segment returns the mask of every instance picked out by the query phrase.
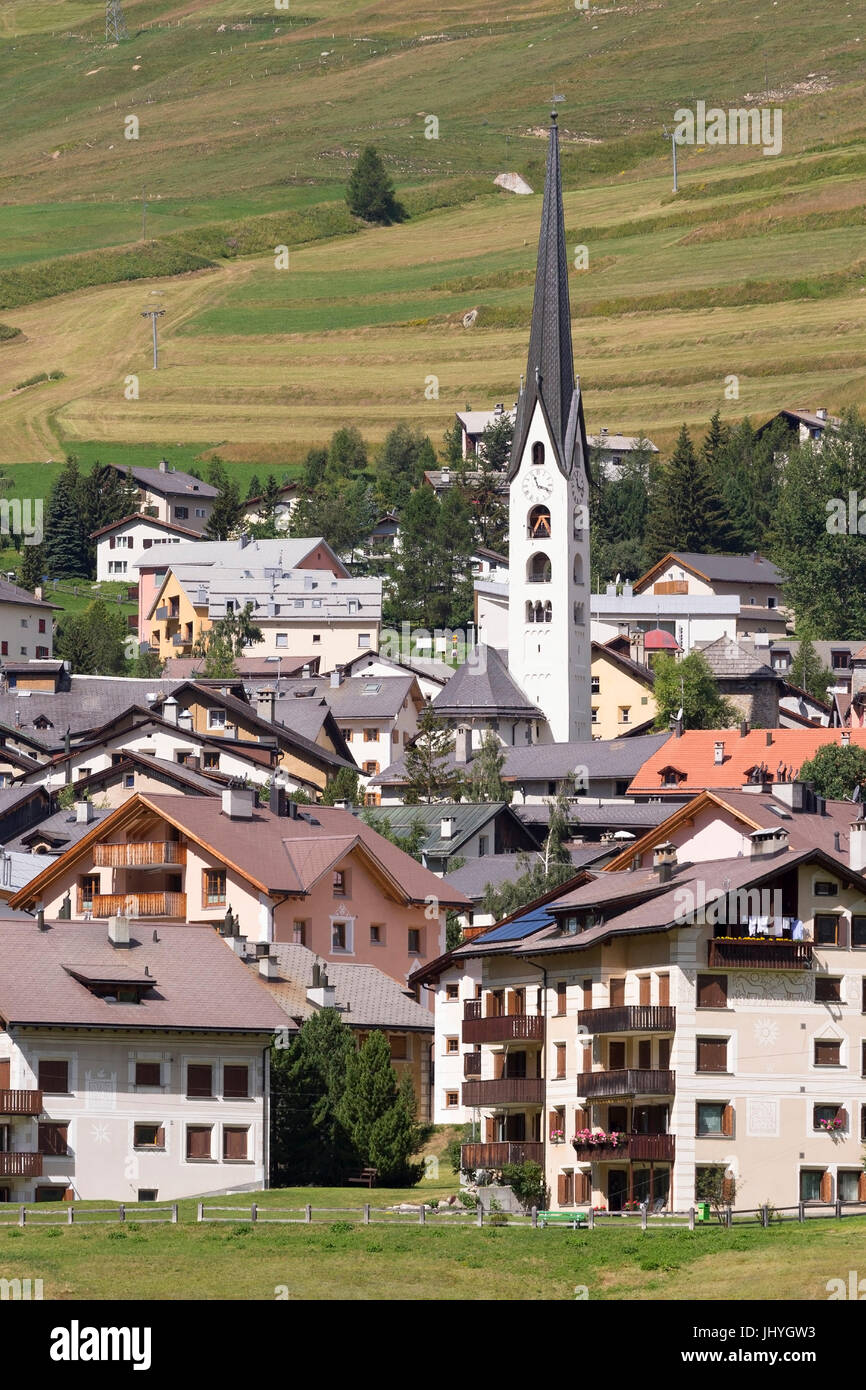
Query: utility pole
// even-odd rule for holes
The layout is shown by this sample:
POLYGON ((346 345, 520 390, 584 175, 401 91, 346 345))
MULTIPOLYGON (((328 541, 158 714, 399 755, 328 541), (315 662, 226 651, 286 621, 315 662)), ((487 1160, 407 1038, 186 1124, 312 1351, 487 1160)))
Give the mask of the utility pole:
POLYGON ((142 317, 149 317, 152 322, 153 344, 153 364, 154 370, 158 369, 157 319, 165 314, 165 310, 161 308, 154 308, 142 311, 142 317))
POLYGON ((144 187, 142 195, 142 241, 146 241, 147 223, 147 191, 144 187))
POLYGON ((672 133, 668 132, 666 126, 663 131, 664 136, 671 141, 673 174, 673 191, 675 194, 678 190, 677 150, 676 132, 672 133))
POLYGON ((106 15, 105 38, 106 43, 119 42, 129 37, 121 5, 120 0, 106 0, 106 15))

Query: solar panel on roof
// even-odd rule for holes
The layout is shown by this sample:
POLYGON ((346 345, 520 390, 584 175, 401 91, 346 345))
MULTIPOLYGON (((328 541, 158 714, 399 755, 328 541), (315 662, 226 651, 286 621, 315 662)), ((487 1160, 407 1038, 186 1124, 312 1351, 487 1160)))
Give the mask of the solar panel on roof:
POLYGON ((484 943, 519 939, 554 923, 554 919, 547 909, 542 907, 522 915, 513 921, 492 929, 476 938, 476 941, 484 943))

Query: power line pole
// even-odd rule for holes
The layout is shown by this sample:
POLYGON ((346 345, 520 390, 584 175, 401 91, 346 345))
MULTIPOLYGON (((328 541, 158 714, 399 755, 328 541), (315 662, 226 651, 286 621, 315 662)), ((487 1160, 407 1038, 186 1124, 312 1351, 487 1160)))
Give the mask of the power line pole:
POLYGON ((161 308, 155 308, 142 311, 142 317, 149 317, 152 322, 153 346, 153 364, 154 370, 158 369, 157 319, 165 314, 165 310, 161 308))
POLYGON ((106 0, 106 17, 105 38, 106 42, 119 42, 129 37, 121 5, 120 0, 106 0))
POLYGON ((668 133, 666 126, 663 131, 664 136, 671 141, 672 155, 673 179, 673 191, 675 194, 678 190, 677 150, 676 133, 668 133))
POLYGON ((144 187, 142 195, 142 241, 146 241, 147 221, 147 191, 144 187))

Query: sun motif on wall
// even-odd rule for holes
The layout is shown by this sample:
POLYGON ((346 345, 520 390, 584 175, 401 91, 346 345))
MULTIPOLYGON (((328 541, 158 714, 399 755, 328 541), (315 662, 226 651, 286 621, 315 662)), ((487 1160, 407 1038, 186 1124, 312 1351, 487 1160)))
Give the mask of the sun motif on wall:
POLYGON ((779 1034, 779 1025, 771 1018, 758 1018, 754 1023, 754 1034, 756 1042, 759 1047, 769 1048, 777 1042, 779 1034))

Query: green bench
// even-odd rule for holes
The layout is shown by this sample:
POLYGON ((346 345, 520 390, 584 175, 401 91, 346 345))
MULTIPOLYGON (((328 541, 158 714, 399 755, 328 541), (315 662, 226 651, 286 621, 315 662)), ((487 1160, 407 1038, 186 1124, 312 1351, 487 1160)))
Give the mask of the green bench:
POLYGON ((587 1225, 587 1211, 538 1211, 537 1216, 539 1225, 545 1227, 549 1224, 564 1224, 571 1225, 575 1228, 587 1225))

